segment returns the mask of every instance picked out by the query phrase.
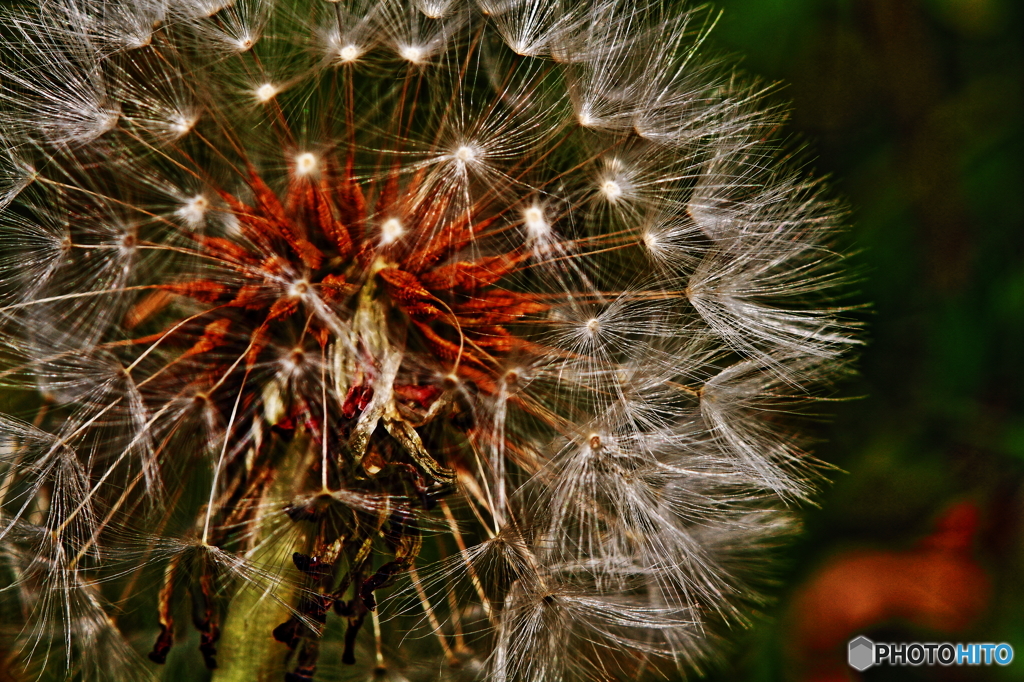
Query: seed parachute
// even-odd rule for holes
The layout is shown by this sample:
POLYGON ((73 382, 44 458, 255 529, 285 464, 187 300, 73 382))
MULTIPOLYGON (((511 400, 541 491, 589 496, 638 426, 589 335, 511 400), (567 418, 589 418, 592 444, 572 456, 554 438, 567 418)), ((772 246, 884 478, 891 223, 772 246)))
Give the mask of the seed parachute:
POLYGON ((796 526, 788 508, 812 495, 827 466, 810 455, 796 418, 842 374, 855 336, 836 301, 841 257, 829 247, 841 221, 838 209, 771 139, 785 116, 761 100, 768 89, 697 53, 716 17, 676 2, 615 0, 38 0, 5 4, 0 16, 0 380, 7 387, 0 424, 0 664, 26 679, 395 680, 583 681, 629 680, 703 669, 762 598, 769 554, 796 526))

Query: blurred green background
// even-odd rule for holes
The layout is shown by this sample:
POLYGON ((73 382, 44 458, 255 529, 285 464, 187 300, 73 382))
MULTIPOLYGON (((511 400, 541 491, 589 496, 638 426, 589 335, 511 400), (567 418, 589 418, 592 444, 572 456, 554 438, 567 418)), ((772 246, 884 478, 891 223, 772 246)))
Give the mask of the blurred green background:
POLYGON ((720 51, 741 57, 744 71, 784 84, 776 96, 793 102, 789 138, 807 147, 817 173, 828 175, 851 209, 845 247, 853 251, 862 276, 850 299, 871 304, 859 317, 867 324, 867 343, 859 364, 861 376, 842 390, 865 398, 835 405, 833 422, 823 427, 817 454, 844 469, 820 498, 820 509, 806 510, 807 532, 789 556, 781 602, 767 609, 712 680, 842 679, 802 675, 791 656, 798 598, 829 564, 858 551, 913 553, 951 504, 974 504, 981 514, 972 554, 992 585, 978 615, 951 635, 890 614, 860 632, 878 641, 1009 641, 1017 656, 1009 667, 871 669, 857 680, 1024 680, 1024 361, 1024 3, 1020 0, 718 0, 714 7, 724 12, 710 40, 720 51))

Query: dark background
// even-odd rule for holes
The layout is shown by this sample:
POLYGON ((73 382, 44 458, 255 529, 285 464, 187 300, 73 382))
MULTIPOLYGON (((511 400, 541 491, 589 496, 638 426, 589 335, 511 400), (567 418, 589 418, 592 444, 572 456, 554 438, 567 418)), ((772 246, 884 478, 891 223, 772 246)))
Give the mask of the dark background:
POLYGON ((843 395, 866 397, 834 406, 816 453, 843 469, 819 498, 820 509, 805 509, 807 532, 789 553, 778 604, 766 608, 711 680, 1023 680, 1024 672, 1024 348, 1024 3, 1019 0, 718 0, 714 9, 724 12, 710 39, 717 50, 740 58, 744 71, 784 84, 775 96, 793 103, 787 138, 806 147, 816 173, 831 176, 833 187, 851 209, 844 247, 851 251, 861 280, 850 288, 850 300, 870 304, 859 316, 866 324, 866 344, 859 363, 860 376, 843 387, 843 395), (845 660, 845 641, 858 633, 879 641, 1010 642, 1017 658, 1009 667, 873 669, 858 679, 848 667, 830 667, 826 659, 845 660), (843 639, 831 649, 800 631, 799 622, 814 624, 814 608, 828 616, 811 630, 843 639), (904 603, 914 589, 924 595, 924 605, 904 603))

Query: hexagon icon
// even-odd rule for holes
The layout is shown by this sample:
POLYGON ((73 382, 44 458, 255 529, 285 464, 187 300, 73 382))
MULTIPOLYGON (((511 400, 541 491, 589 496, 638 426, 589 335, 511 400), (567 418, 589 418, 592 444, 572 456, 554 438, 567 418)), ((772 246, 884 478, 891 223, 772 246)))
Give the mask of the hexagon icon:
POLYGON ((860 636, 849 642, 848 657, 849 665, 858 671, 864 671, 873 665, 874 651, 874 642, 863 636, 860 636))

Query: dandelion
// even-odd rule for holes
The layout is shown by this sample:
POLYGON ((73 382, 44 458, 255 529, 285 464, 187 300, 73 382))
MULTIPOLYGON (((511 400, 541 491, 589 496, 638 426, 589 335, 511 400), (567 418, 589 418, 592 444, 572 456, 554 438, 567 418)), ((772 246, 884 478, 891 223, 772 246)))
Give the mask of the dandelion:
POLYGON ((4 8, 0 17, 0 379, 20 398, 0 420, 0 559, 4 649, 30 679, 150 679, 194 656, 219 680, 624 680, 703 669, 763 596, 765 555, 796 527, 790 507, 812 495, 826 465, 811 457, 795 416, 835 381, 855 340, 833 300, 841 258, 829 247, 840 218, 818 183, 788 168, 769 137, 781 116, 760 102, 764 90, 696 53, 712 22, 705 12, 657 2, 518 0, 40 0, 4 8))

